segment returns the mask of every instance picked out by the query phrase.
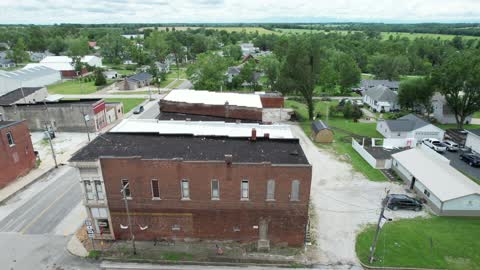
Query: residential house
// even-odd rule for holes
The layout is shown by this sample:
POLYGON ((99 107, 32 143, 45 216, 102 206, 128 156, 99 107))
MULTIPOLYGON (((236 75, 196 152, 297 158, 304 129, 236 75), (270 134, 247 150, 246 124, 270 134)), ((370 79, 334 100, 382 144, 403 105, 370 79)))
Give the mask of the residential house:
POLYGON ((30 61, 37 62, 39 62, 45 58, 45 57, 49 56, 53 56, 55 55, 47 51, 43 52, 30 52, 32 51, 28 52, 30 56, 30 61))
POLYGON ((4 58, 0 58, 0 68, 11 68, 16 67, 16 65, 14 61, 10 59, 4 58))
POLYGON ((393 159, 393 163, 392 168, 406 183, 410 190, 414 191, 420 198, 424 199, 431 210, 436 214, 442 216, 480 216, 480 186, 450 165, 450 161, 446 158, 423 145, 420 147, 398 153, 392 155, 393 159))
POLYGON ((169 73, 170 71, 170 63, 167 61, 163 62, 155 62, 155 66, 157 67, 159 72, 162 73, 169 73))
MULTIPOLYGON (((455 115, 453 111, 449 105, 448 105, 444 96, 438 93, 436 93, 432 98, 433 116, 439 123, 444 124, 457 124, 456 120, 455 115)), ((471 123, 472 119, 472 114, 465 119, 465 120, 464 124, 468 124, 471 123)))
POLYGON ((374 80, 362 79, 360 85, 360 90, 363 92, 375 87, 380 86, 384 86, 388 88, 393 91, 398 91, 399 87, 399 81, 381 80, 374 80))
POLYGON ((122 81, 118 83, 118 88, 121 90, 135 90, 139 88, 145 87, 149 85, 153 79, 152 75, 146 72, 141 72, 126 78, 122 81))
POLYGON ((467 137, 465 143, 465 147, 467 147, 471 149, 474 152, 478 154, 480 154, 480 129, 471 129, 466 131, 468 132, 467 137))
POLYGON ((328 127, 323 121, 319 120, 318 121, 314 121, 311 125, 312 135, 311 135, 314 141, 320 143, 332 143, 334 138, 334 134, 333 130, 328 127))
POLYGON ((92 67, 103 67, 102 60, 102 58, 94 55, 86 55, 81 58, 81 62, 86 64, 92 67))
POLYGON ((240 45, 243 57, 249 54, 253 54, 260 49, 256 48, 253 43, 243 43, 241 44, 240 45))
POLYGON ((98 137, 71 157, 70 163, 79 169, 83 191, 83 201, 87 209, 88 217, 92 219, 95 226, 95 238, 126 240, 130 239, 129 228, 134 232, 136 240, 152 241, 161 240, 206 240, 237 241, 247 243, 257 243, 257 247, 269 249, 270 243, 297 246, 304 245, 307 226, 312 169, 301 147, 298 139, 293 136, 288 125, 268 125, 215 122, 208 123, 185 121, 132 120, 125 120, 110 131, 98 137), (135 222, 129 227, 123 196, 127 198, 129 213, 135 217, 135 222))
POLYGON ((413 114, 410 114, 399 118, 395 120, 381 120, 377 122, 377 126, 376 130, 380 133, 386 138, 393 138, 405 140, 410 140, 410 145, 414 145, 416 142, 420 142, 422 139, 429 138, 434 138, 439 140, 443 140, 445 131, 426 121, 413 114))
POLYGON ((8 106, 3 106, 4 114, 5 119, 12 120, 18 120, 25 119, 29 127, 32 131, 43 131, 46 125, 57 131, 68 132, 98 132, 108 125, 107 116, 107 106, 103 99, 81 99, 79 100, 64 100, 40 102, 32 104, 15 104, 8 106), (85 126, 85 118, 87 121, 87 126, 85 126))
POLYGON ((127 39, 132 40, 139 38, 140 39, 144 39, 144 35, 142 34, 126 34, 121 36, 127 39))
POLYGON ((35 162, 36 158, 31 140, 30 133, 26 121, 21 120, 17 121, 0 121, 0 189, 17 179, 17 178, 26 174, 35 167, 35 162))
POLYGON ((120 78, 120 76, 118 72, 114 70, 109 70, 102 72, 105 77, 105 78, 110 79, 115 79, 120 78))
POLYGON ((226 75, 227 77, 227 81, 228 83, 232 83, 233 82, 233 78, 239 75, 241 71, 241 67, 239 66, 231 66, 233 67, 228 67, 226 75))
POLYGON ((399 110, 400 108, 398 101, 397 93, 391 90, 388 87, 381 85, 368 89, 363 97, 363 102, 371 108, 375 112, 387 112, 399 110))
POLYGON ((0 96, 11 91, 24 87, 41 87, 56 83, 61 80, 61 76, 60 72, 50 68, 42 66, 36 66, 38 67, 26 68, 8 72, 4 71, 0 71, 0 96))

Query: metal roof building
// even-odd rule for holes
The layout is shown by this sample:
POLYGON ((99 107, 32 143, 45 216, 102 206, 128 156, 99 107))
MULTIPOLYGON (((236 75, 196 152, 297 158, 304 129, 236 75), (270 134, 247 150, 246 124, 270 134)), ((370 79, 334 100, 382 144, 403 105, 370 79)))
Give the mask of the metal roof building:
POLYGON ((26 68, 8 72, 4 71, 0 71, 0 95, 3 95, 9 92, 22 87, 41 87, 55 83, 61 80, 61 75, 59 71, 43 66, 38 66, 34 67, 26 68))
POLYGON ((459 216, 480 216, 480 186, 450 165, 450 161, 434 151, 424 146, 397 153, 392 155, 393 161, 392 167, 403 180, 408 184, 409 188, 417 193, 417 195, 426 200, 429 207, 438 215, 459 216))

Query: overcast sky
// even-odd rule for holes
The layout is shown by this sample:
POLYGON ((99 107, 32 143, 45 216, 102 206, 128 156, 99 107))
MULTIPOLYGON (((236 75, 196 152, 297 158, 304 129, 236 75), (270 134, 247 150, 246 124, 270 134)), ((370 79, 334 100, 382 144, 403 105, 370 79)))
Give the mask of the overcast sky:
POLYGON ((347 21, 370 22, 480 22, 480 0, 0 0, 0 24, 27 23, 49 24, 58 23, 164 23, 169 22, 184 23, 207 22, 212 23, 227 22, 343 22, 347 21))

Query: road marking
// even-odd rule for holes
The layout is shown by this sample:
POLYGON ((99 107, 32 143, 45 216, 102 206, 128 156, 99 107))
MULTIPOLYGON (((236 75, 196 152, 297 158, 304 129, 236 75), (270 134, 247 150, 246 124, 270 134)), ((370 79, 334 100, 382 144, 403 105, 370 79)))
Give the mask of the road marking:
POLYGON ((77 185, 77 183, 74 183, 73 185, 64 192, 56 199, 43 210, 41 211, 39 215, 38 215, 28 224, 19 232, 22 234, 23 234, 35 223, 52 207, 54 206, 56 202, 57 202, 65 196, 71 189, 77 185))

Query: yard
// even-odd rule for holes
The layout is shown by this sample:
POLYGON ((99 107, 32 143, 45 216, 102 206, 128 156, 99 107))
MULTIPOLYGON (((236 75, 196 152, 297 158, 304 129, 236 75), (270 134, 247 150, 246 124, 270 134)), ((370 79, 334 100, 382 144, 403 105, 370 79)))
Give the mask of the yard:
MULTIPOLYGON (((459 270, 467 270, 480 269, 480 233, 480 218, 454 217, 436 217, 427 218, 419 218, 407 220, 401 220, 389 223, 383 226, 378 242, 375 256, 378 260, 373 263, 374 266, 407 267, 416 267, 459 270)), ((357 254, 360 260, 364 263, 368 263, 369 250, 375 230, 374 226, 369 226, 357 236, 356 249, 357 254)))
POLYGON ((145 99, 137 98, 109 98, 104 100, 107 102, 122 102, 123 104, 124 109, 124 113, 127 113, 140 104, 144 101, 145 101, 145 99))
MULTIPOLYGON (((360 172, 372 181, 386 181, 386 177, 378 170, 373 168, 352 148, 351 143, 352 134, 357 136, 374 137, 382 137, 376 130, 376 123, 356 123, 351 120, 344 119, 343 117, 328 117, 327 121, 327 111, 330 106, 338 104, 337 101, 326 102, 324 101, 320 101, 315 103, 315 113, 321 113, 321 119, 327 123, 330 127, 334 128, 334 142, 331 144, 317 144, 317 146, 335 151, 336 153, 347 157, 355 170, 360 172)), ((308 114, 306 105, 297 101, 289 100, 285 101, 286 106, 295 109, 300 117, 300 124, 307 135, 311 133, 311 121, 308 120, 308 114)))
MULTIPOLYGON (((51 85, 47 86, 48 92, 51 94, 89 94, 94 93, 99 90, 106 86, 100 86, 98 87, 94 85, 95 81, 86 82, 82 82, 78 80, 70 80, 64 82, 51 85)), ((107 85, 114 81, 108 80, 107 85)))

